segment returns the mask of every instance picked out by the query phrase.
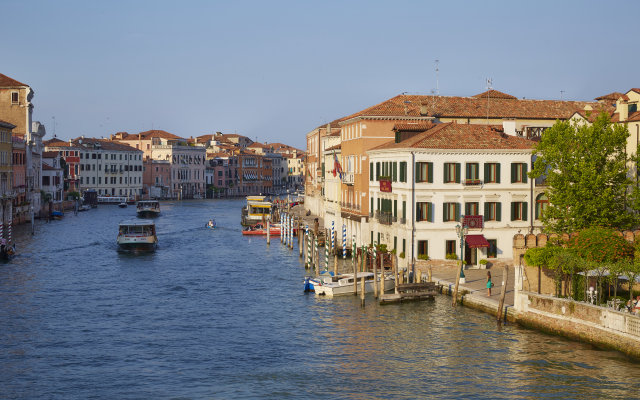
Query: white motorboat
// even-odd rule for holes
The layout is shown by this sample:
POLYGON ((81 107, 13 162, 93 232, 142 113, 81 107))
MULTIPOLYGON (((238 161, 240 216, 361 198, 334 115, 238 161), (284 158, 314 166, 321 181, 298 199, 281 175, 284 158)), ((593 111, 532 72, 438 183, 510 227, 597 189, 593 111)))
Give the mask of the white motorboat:
MULTIPOLYGON (((315 293, 319 295, 335 296, 353 294, 354 292, 354 274, 342 274, 335 277, 322 277, 322 279, 314 282, 313 284, 315 293)), ((357 280, 357 290, 361 291, 361 280, 363 276, 365 280, 365 293, 373 292, 374 274, 371 272, 358 272, 356 276, 357 280)), ((384 275, 384 290, 386 291, 394 288, 394 282, 391 275, 384 275)), ((380 274, 378 274, 378 283, 380 280, 380 274)))
POLYGON ((151 217, 157 217, 160 213, 160 206, 158 200, 142 200, 137 202, 136 209, 137 215, 144 218, 151 217))
POLYGON ((147 220, 132 220, 119 223, 119 232, 117 238, 118 247, 123 250, 142 251, 153 251, 156 249, 158 241, 154 222, 147 220))

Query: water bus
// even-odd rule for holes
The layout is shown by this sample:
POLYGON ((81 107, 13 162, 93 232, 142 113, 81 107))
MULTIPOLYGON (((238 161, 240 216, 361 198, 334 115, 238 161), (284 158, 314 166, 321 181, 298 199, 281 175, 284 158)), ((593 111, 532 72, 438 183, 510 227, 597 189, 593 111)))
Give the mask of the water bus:
POLYGON ((158 241, 154 222, 150 220, 132 220, 119 223, 119 232, 117 238, 117 244, 121 250, 144 251, 153 251, 156 249, 158 241))
POLYGON ((160 213, 160 203, 156 200, 142 200, 137 202, 136 210, 138 217, 144 217, 142 218, 151 217, 157 217, 160 213))
POLYGON ((244 226, 252 226, 259 222, 267 221, 270 217, 272 208, 272 203, 266 200, 266 196, 247 196, 247 205, 242 210, 241 224, 244 226))

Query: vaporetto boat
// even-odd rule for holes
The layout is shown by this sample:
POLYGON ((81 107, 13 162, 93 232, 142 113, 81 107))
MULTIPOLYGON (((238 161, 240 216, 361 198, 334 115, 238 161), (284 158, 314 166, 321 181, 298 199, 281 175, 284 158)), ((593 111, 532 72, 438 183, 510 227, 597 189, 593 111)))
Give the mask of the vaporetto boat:
POLYGON ((119 232, 117 238, 117 243, 120 250, 137 251, 153 251, 156 249, 158 241, 154 222, 149 220, 132 220, 130 221, 124 221, 119 224, 119 232))
POLYGON ((136 211, 138 216, 143 218, 156 217, 160 214, 160 203, 156 200, 142 200, 137 202, 136 211))

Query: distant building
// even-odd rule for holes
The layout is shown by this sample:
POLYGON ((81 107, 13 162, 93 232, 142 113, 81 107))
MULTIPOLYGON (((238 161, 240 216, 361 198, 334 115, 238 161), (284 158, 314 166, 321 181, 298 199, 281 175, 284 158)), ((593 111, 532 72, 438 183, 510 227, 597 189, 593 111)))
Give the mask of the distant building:
POLYGON ((59 152, 51 151, 53 152, 43 152, 42 159, 43 164, 42 177, 42 190, 45 196, 45 199, 53 203, 59 203, 63 201, 64 173, 62 166, 62 159, 59 152))

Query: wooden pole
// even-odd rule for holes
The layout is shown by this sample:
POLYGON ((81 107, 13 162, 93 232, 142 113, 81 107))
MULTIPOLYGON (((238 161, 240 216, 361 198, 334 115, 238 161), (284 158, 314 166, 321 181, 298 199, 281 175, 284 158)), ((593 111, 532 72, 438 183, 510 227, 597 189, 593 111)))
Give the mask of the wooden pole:
POLYGON ((314 254, 315 254, 314 260, 315 272, 316 276, 319 276, 319 268, 320 262, 319 251, 318 242, 318 238, 316 235, 315 240, 314 254))
POLYGON ((298 239, 299 253, 299 257, 302 258, 303 256, 303 240, 304 236, 305 235, 301 234, 302 230, 301 227, 302 225, 300 221, 298 221, 298 236, 297 234, 298 239))
POLYGON ((458 291, 460 280, 460 275, 463 267, 463 263, 464 263, 463 259, 461 258, 460 262, 460 266, 456 275, 456 281, 454 291, 452 298, 452 306, 455 307, 457 306, 457 299, 458 291))
POLYGON ((503 277, 503 284, 501 289, 501 293, 500 297, 497 317, 498 323, 501 323, 503 318, 503 313, 504 303, 506 292, 506 288, 508 280, 508 265, 504 264, 503 277))
POLYGON ((430 264, 428 271, 428 282, 432 282, 432 267, 430 264))
POLYGON ((270 222, 268 219, 267 224, 267 245, 270 245, 270 222))
POLYGON ((422 272, 419 268, 416 272, 416 278, 415 283, 421 283, 422 279, 422 272))
POLYGON ((334 252, 334 276, 337 276, 338 274, 338 257, 337 252, 334 252))
POLYGON ((394 277, 394 293, 397 294, 398 294, 398 284, 397 265, 397 255, 394 255, 393 259, 392 257, 392 269, 394 277))
POLYGON ((364 307, 365 307, 365 276, 364 272, 361 276, 361 306, 364 307))
POLYGON ((374 279, 373 283, 374 289, 374 298, 378 298, 377 274, 377 263, 374 261, 376 257, 375 256, 375 246, 372 250, 371 264, 371 268, 374 275, 374 279))
POLYGON ((354 257, 352 257, 353 263, 353 268, 354 288, 354 295, 357 295, 357 264, 359 260, 358 258, 362 256, 360 254, 356 254, 356 256, 354 257))

